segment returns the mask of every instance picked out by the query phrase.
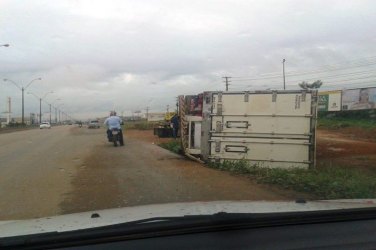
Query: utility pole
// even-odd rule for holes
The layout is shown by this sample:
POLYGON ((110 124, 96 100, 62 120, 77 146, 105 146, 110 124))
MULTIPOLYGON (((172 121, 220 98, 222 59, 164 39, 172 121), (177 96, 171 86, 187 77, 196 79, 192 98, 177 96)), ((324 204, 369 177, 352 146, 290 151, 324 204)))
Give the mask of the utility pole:
POLYGON ((8 108, 7 117, 7 124, 9 124, 11 119, 11 97, 7 97, 7 104, 8 108))
POLYGON ((146 120, 148 121, 149 107, 146 107, 146 120))
POLYGON ((42 111, 41 107, 42 103, 42 98, 38 99, 40 100, 40 113, 39 120, 39 124, 41 124, 42 116, 42 111))
POLYGON ((21 90, 22 92, 22 125, 24 125, 24 88, 23 86, 21 90))
MULTIPOLYGON (((36 80, 42 80, 41 78, 37 78, 35 79, 34 79, 27 84, 25 88, 24 86, 21 87, 16 83, 13 81, 9 79, 3 79, 4 81, 8 81, 12 83, 19 88, 22 92, 22 125, 26 124, 24 122, 24 92, 31 84, 33 82, 36 80)), ((9 45, 5 44, 7 45, 2 45, 8 47, 9 45)))
POLYGON ((284 91, 286 89, 285 82, 285 61, 287 60, 283 59, 283 85, 284 91))
POLYGON ((230 83, 229 78, 230 78, 232 77, 224 76, 226 77, 221 77, 225 79, 226 92, 227 90, 228 92, 229 81, 230 83))
POLYGON ((167 113, 169 113, 169 105, 167 105, 167 113))
POLYGON ((57 124, 57 108, 55 107, 54 106, 55 110, 55 124, 57 124))
POLYGON ((49 121, 51 125, 51 111, 52 113, 51 108, 51 104, 49 104, 49 121))

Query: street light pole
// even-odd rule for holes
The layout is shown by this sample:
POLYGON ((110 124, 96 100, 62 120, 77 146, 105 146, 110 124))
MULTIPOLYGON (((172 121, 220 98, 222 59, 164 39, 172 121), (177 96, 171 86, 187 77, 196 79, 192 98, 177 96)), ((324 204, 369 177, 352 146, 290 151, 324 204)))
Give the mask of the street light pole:
MULTIPOLYGON (((60 100, 62 99, 58 98, 56 99, 52 102, 52 104, 55 110, 55 124, 57 124, 57 106, 55 106, 55 103, 60 100)), ((50 115, 51 113, 51 104, 50 106, 50 115)), ((50 119, 51 121, 51 118, 50 119)))
POLYGON ((54 92, 52 91, 48 92, 42 97, 39 97, 33 93, 32 92, 28 92, 28 94, 32 94, 33 95, 38 99, 39 99, 40 108, 39 113, 39 124, 41 124, 42 120, 42 100, 49 94, 54 92))
POLYGON ((287 60, 283 59, 283 83, 284 91, 286 89, 285 82, 285 61, 287 60))
POLYGON ((51 104, 49 104, 49 123, 51 124, 52 123, 51 118, 51 111, 52 113, 51 108, 51 104))
MULTIPOLYGON (((53 93, 53 91, 49 91, 51 92, 47 92, 41 99, 40 97, 40 114, 42 114, 41 111, 42 113, 41 107, 42 99, 45 99, 46 98, 48 94, 53 93)), ((51 103, 50 105, 50 125, 51 123, 51 103)), ((40 119, 40 124, 41 122, 41 117, 40 119)))
POLYGON ((24 87, 22 87, 22 119, 21 117, 22 121, 22 126, 24 123, 24 87))
POLYGON ((9 47, 11 45, 7 44, 4 44, 0 45, 2 47, 9 47))
POLYGON ((57 125, 57 107, 55 107, 55 122, 57 125))
MULTIPOLYGON (((24 123, 24 90, 26 90, 31 84, 33 82, 36 80, 42 80, 42 78, 38 78, 34 79, 27 84, 25 88, 24 86, 21 87, 16 83, 13 81, 9 79, 3 79, 4 81, 8 81, 12 83, 19 88, 22 92, 22 126, 24 123)), ((7 47, 10 45, 6 46, 7 47)))
POLYGON ((58 107, 56 107, 59 111, 59 120, 58 118, 59 121, 59 125, 61 121, 61 112, 60 107, 64 105, 63 103, 60 104, 56 106, 58 107))
POLYGON ((42 98, 39 98, 40 104, 40 111, 39 120, 39 124, 41 124, 42 116, 42 111, 41 107, 42 103, 42 98))

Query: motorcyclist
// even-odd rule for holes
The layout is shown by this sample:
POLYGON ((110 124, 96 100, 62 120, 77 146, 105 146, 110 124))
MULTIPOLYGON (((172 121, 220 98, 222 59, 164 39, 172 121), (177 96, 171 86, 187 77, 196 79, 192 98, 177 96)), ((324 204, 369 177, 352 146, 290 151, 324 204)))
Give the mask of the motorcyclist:
POLYGON ((107 130, 107 135, 109 142, 112 135, 111 132, 111 130, 115 128, 119 130, 119 142, 122 147, 124 144, 123 139, 123 135, 122 131, 121 126, 122 121, 120 117, 117 116, 115 111, 111 111, 110 114, 110 115, 104 122, 108 129, 107 130))

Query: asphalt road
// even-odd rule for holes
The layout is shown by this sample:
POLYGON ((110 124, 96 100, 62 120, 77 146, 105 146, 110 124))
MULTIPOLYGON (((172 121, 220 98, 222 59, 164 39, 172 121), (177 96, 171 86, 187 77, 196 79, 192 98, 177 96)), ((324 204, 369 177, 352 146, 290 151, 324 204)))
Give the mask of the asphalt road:
POLYGON ((67 126, 61 126, 43 130, 35 129, 3 134, 0 134, 0 219, 13 219, 37 217, 60 214, 62 211, 59 205, 67 192, 72 191, 72 186, 71 182, 84 160, 98 142, 104 136, 96 132, 86 129, 82 136, 76 134, 72 128, 67 126))
POLYGON ((208 168, 161 148, 150 141, 152 131, 125 131, 125 146, 116 148, 106 141, 104 129, 94 129, 80 128, 73 126, 62 126, 44 130, 30 130, 4 134, 0 134, 0 220, 35 218, 61 214, 110 208, 158 203, 219 200, 283 200, 296 198, 299 194, 257 184, 253 181, 247 178, 208 168))

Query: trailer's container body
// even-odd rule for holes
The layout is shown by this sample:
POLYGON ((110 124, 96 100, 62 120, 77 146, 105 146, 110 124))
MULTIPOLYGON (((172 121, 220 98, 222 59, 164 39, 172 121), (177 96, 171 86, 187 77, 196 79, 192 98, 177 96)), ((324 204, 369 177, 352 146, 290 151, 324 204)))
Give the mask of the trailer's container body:
MULTIPOLYGON (((252 92, 203 92, 202 119, 195 119, 189 118, 192 122, 199 121, 200 125, 195 127, 201 128, 201 136, 200 151, 196 147, 193 152, 205 161, 223 162, 225 160, 246 160, 253 164, 266 167, 279 167, 284 168, 295 167, 306 168, 315 166, 315 138, 317 99, 317 91, 256 91, 252 92)), ((195 133, 197 141, 197 132, 190 131, 189 136, 195 133)), ((189 143, 185 152, 190 153, 189 143)), ((190 129, 195 126, 189 125, 190 129)))

